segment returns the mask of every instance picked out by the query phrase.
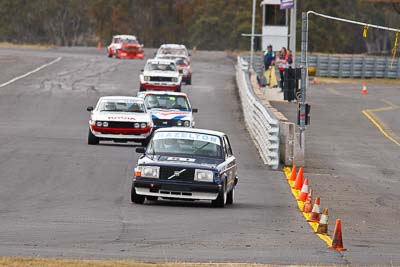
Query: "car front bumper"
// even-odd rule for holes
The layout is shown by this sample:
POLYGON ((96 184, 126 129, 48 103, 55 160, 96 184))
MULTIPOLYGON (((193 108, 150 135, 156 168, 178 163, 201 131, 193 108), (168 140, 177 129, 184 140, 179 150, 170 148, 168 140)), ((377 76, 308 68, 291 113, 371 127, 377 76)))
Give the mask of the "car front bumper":
POLYGON ((147 138, 151 135, 152 131, 152 128, 148 127, 144 128, 108 128, 93 126, 93 124, 90 128, 91 132, 97 137, 103 139, 110 139, 115 140, 113 139, 130 140, 143 140, 147 138))
POLYGON ((215 200, 221 190, 221 186, 216 184, 212 184, 190 183, 178 183, 170 181, 163 181, 159 180, 149 179, 149 181, 141 179, 139 180, 137 179, 133 181, 133 185, 135 188, 137 194, 141 195, 162 197, 165 198, 188 199, 197 200, 215 200))

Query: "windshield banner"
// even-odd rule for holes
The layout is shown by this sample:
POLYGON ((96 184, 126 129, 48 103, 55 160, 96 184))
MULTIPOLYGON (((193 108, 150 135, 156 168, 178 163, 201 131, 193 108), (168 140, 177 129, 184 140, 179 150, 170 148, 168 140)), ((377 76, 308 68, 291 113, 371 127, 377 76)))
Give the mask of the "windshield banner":
POLYGON ((221 145, 220 140, 217 136, 210 135, 197 133, 183 132, 159 132, 154 135, 153 139, 155 140, 164 139, 183 139, 196 141, 200 141, 213 143, 219 145, 221 145))

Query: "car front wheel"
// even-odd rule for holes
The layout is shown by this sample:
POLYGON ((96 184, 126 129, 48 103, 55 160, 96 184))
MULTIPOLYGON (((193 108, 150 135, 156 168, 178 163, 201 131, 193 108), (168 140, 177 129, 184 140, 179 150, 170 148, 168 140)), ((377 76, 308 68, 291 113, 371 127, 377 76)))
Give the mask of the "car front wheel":
POLYGON ((214 200, 212 202, 213 207, 224 208, 226 203, 227 197, 226 188, 224 187, 218 195, 218 197, 214 200))
POLYGON ((134 186, 132 184, 131 191, 131 201, 136 204, 143 204, 145 200, 145 196, 141 195, 139 195, 137 194, 134 186))
POLYGON ((90 145, 94 145, 99 144, 99 138, 98 138, 94 135, 93 134, 89 128, 88 139, 88 144, 90 145))
POLYGON ((235 190, 233 187, 232 189, 227 195, 227 199, 226 204, 233 204, 234 200, 234 190, 235 190))

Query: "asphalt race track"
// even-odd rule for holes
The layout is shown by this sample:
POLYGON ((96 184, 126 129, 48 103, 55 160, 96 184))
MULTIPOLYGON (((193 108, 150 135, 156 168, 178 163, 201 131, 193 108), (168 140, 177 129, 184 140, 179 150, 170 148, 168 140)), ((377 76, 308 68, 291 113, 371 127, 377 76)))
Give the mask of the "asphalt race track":
MULTIPOLYGON (((346 264, 351 252, 341 253, 327 249, 325 243, 317 238, 297 210, 281 171, 271 171, 263 164, 245 128, 234 80, 234 63, 222 52, 196 52, 192 57, 193 85, 183 87, 183 91, 188 93, 194 107, 199 108, 196 118, 197 127, 221 130, 229 134, 239 165, 239 182, 236 192, 236 203, 223 209, 212 208, 209 203, 161 201, 140 206, 130 203, 130 187, 133 170, 138 155, 134 151, 135 145, 106 143, 96 146, 87 146, 88 118, 87 106, 94 105, 101 95, 135 95, 139 84, 138 75, 145 61, 110 59, 93 48, 60 48, 47 50, 0 49, 0 85, 62 56, 60 61, 26 77, 0 88, 0 255, 7 256, 73 257, 78 258, 125 258, 149 261, 261 262, 282 264, 305 263, 346 264)), ((146 56, 153 55, 153 50, 146 50, 146 56)))

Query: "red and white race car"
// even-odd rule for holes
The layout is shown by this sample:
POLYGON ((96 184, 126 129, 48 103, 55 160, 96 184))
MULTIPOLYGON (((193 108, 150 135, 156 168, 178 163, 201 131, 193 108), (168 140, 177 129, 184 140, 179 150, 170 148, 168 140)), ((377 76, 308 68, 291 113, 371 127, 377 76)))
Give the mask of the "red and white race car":
POLYGON ((153 130, 153 122, 151 116, 147 111, 142 98, 123 96, 106 96, 100 98, 96 106, 87 108, 91 113, 89 124, 88 144, 92 145, 99 144, 99 141, 104 140, 119 142, 129 142, 127 141, 139 142, 146 146, 149 141, 153 130))
POLYGON ((169 91, 173 91, 180 92, 181 90, 182 75, 178 70, 176 65, 175 60, 167 59, 160 59, 156 58, 147 60, 146 64, 140 75, 140 91, 154 90, 169 91))
POLYGON ((108 46, 107 51, 108 58, 109 57, 115 56, 117 58, 140 59, 144 59, 144 54, 143 45, 139 44, 139 43, 136 37, 132 35, 115 35, 117 36, 113 36, 112 43, 108 46))
POLYGON ((185 56, 168 55, 159 55, 161 56, 157 56, 157 58, 164 59, 170 59, 175 61, 178 70, 182 75, 182 82, 186 82, 184 83, 190 85, 192 84, 192 69, 190 64, 190 60, 189 58, 185 56))

